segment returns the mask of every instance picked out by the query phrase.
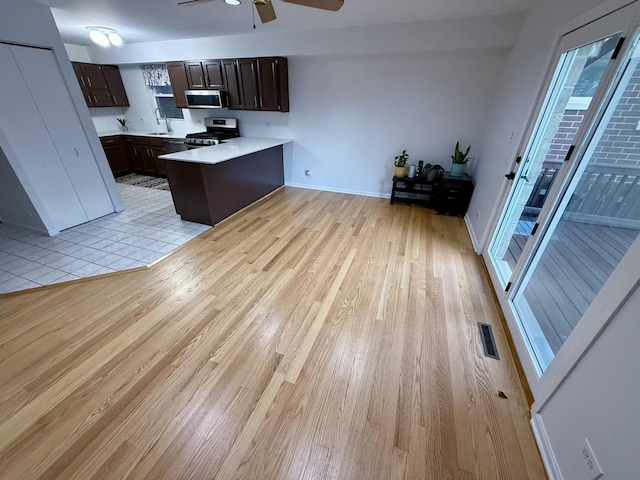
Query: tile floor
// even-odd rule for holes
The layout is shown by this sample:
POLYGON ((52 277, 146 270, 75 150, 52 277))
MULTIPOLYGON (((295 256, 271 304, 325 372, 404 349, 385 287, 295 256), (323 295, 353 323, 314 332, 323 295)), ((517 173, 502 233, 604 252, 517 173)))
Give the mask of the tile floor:
POLYGON ((118 184, 126 210, 100 218, 64 231, 53 237, 46 236, 28 229, 0 224, 0 293, 5 293, 142 266, 151 263, 209 228, 205 225, 184 221, 176 214, 170 192, 140 187, 118 184))

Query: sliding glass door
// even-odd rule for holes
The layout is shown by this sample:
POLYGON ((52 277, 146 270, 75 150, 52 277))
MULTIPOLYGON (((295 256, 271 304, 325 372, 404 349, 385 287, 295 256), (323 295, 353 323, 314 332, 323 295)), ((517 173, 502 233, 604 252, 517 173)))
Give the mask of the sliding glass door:
POLYGON ((486 253, 493 279, 507 292, 500 296, 520 356, 527 355, 530 362, 523 364, 530 382, 535 385, 579 322, 640 232, 640 50, 637 31, 625 41, 623 32, 630 30, 638 7, 630 5, 572 32, 563 38, 538 113, 509 177, 512 182, 508 197, 486 253))
POLYGON ((523 276, 514 292, 511 302, 526 334, 540 371, 545 370, 640 232, 640 53, 637 48, 638 38, 636 34, 632 51, 621 67, 618 83, 609 101, 601 107, 600 118, 592 135, 584 140, 567 184, 559 198, 558 206, 549 215, 550 220, 523 276))
POLYGON ((489 250, 489 254, 504 288, 510 280, 536 223, 540 212, 578 131, 620 39, 620 32, 564 52, 559 59, 552 84, 528 146, 522 158, 522 163, 517 174, 509 202, 489 250))

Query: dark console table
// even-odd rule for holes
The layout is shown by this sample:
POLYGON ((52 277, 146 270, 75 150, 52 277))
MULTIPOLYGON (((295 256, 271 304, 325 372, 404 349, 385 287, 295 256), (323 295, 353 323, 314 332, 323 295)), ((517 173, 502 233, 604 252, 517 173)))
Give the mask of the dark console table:
POLYGON ((474 188, 471 178, 466 173, 459 177, 453 177, 446 171, 442 176, 430 182, 424 178, 393 177, 393 185, 390 202, 392 204, 402 204, 426 207, 434 209, 436 213, 445 215, 464 216, 468 208, 474 188))

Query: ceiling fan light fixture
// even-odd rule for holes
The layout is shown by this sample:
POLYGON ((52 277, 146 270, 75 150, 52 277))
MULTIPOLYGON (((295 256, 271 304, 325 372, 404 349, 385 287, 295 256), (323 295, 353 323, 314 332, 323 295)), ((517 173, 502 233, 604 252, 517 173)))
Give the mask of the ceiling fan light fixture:
POLYGON ((229 5, 236 6, 240 5, 241 3, 241 1, 239 0, 224 0, 225 3, 229 5))
POLYGON ((89 32, 89 36, 92 41, 100 46, 107 47, 111 45, 117 46, 121 46, 123 44, 123 40, 116 30, 108 27, 89 26, 85 27, 89 32))

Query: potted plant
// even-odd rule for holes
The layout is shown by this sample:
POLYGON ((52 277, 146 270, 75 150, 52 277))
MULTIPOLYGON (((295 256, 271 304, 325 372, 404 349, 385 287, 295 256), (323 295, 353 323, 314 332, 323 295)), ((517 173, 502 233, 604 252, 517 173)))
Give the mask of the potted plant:
POLYGON ((406 150, 403 150, 402 153, 394 158, 394 176, 399 178, 406 177, 406 165, 409 158, 409 155, 406 150))
POLYGON ((454 155, 451 156, 452 160, 452 165, 450 175, 454 177, 458 177, 463 175, 466 163, 467 163, 472 159, 468 156, 470 151, 470 145, 464 152, 460 149, 460 145, 457 141, 455 149, 454 155))
POLYGON ((426 180, 432 182, 437 180, 444 170, 441 165, 432 165, 428 163, 424 168, 424 173, 423 175, 426 180))
POLYGON ((130 121, 126 118, 116 118, 117 121, 121 126, 122 131, 127 132, 128 130, 128 124, 130 124, 130 121))

